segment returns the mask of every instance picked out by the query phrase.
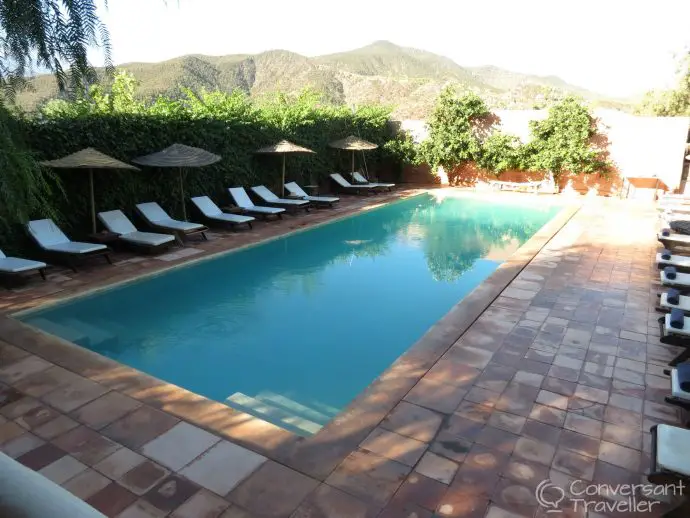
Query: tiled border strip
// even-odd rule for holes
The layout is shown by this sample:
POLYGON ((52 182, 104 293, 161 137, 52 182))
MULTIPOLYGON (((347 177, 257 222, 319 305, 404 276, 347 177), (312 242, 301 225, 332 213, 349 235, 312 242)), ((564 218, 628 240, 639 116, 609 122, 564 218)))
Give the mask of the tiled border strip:
POLYGON ((444 354, 536 255, 579 210, 579 206, 567 206, 520 248, 487 279, 453 308, 330 423, 314 436, 306 438, 300 437, 269 423, 133 369, 81 347, 30 327, 6 316, 0 317, 0 339, 101 384, 244 446, 319 480, 323 480, 379 423, 433 365, 444 354))

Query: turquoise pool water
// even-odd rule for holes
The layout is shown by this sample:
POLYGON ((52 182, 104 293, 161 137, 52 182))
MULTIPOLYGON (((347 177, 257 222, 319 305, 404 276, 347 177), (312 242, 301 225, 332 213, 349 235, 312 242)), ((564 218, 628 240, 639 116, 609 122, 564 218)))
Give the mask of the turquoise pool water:
POLYGON ((425 194, 322 226, 85 297, 18 317, 23 321, 154 376, 258 416, 303 435, 311 434, 327 423, 462 298, 492 273, 505 258, 527 240, 560 209, 556 207, 496 204, 464 198, 439 199, 425 194))

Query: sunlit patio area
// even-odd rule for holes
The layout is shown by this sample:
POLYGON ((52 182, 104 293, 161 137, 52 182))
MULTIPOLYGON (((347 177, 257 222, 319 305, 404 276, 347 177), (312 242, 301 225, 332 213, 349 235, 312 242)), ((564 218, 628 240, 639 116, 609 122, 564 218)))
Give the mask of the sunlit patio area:
MULTIPOLYGON (((541 482, 548 479, 565 489, 575 480, 612 485, 643 483, 650 465, 652 424, 682 422, 677 408, 663 402, 671 383, 662 371, 678 351, 659 342, 656 254, 657 213, 651 204, 594 197, 555 219, 551 235, 533 244, 536 248, 529 257, 513 258, 439 322, 336 420, 313 437, 299 438, 276 427, 137 372, 75 346, 42 335, 5 316, 0 323, 0 451, 69 490, 107 516, 133 517, 314 518, 322 517, 387 518, 474 517, 505 518, 546 516, 534 493, 541 482)), ((98 278, 109 269, 81 273, 74 283, 67 273, 54 274, 45 285, 33 285, 1 299, 8 313, 45 299, 154 270, 165 261, 124 259, 107 278, 98 278)), ((207 253, 238 245, 244 237, 235 235, 186 249, 207 253)), ((563 516, 622 516, 597 507, 596 513, 564 509, 563 516)), ((644 516, 660 516, 673 501, 664 497, 644 516)), ((360 210, 383 199, 345 204, 340 213, 360 210)), ((616 502, 616 495, 591 496, 591 504, 616 502)), ((277 233, 289 230, 285 224, 270 229, 277 233)))

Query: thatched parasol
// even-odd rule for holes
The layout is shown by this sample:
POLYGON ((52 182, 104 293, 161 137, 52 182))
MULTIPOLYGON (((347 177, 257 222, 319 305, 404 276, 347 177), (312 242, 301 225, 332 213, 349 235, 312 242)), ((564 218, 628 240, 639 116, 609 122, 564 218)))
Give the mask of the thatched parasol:
POLYGON ((330 147, 340 149, 352 151, 352 172, 355 172, 355 151, 361 151, 372 150, 379 147, 375 144, 351 135, 346 138, 334 141, 328 144, 330 147))
POLYGON ((70 169, 86 169, 89 173, 90 196, 92 227, 92 232, 96 233, 96 220, 94 190, 93 169, 122 169, 139 171, 138 167, 122 162, 100 152, 90 147, 58 159, 40 162, 42 165, 53 168, 70 169))
POLYGON ((164 168, 177 168, 179 172, 179 181, 182 210, 184 219, 187 219, 184 195, 183 169, 188 168, 194 168, 207 166, 215 163, 221 160, 220 156, 199 148, 184 145, 176 143, 161 151, 131 160, 135 163, 146 166, 164 168))
POLYGON ((286 140, 282 140, 272 146, 268 146, 260 149, 255 152, 257 154, 282 154, 282 173, 281 192, 281 196, 284 196, 284 191, 286 163, 286 154, 291 153, 296 153, 311 154, 315 153, 313 150, 297 145, 286 140))

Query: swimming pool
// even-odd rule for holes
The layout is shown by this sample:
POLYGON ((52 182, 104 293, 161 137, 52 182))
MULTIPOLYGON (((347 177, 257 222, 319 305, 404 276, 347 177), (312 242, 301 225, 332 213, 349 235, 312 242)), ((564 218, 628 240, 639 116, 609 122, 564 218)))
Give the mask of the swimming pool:
POLYGON ((312 435, 335 416, 452 307, 494 271, 515 250, 556 214, 560 207, 500 204, 468 198, 442 198, 425 194, 235 252, 230 253, 19 316, 22 321, 166 381, 257 416, 302 435, 312 435))

